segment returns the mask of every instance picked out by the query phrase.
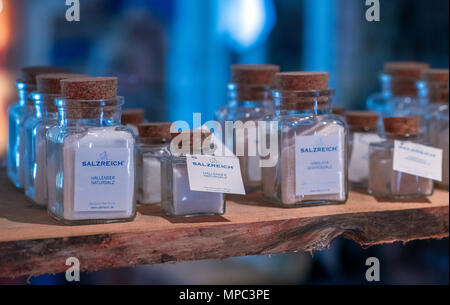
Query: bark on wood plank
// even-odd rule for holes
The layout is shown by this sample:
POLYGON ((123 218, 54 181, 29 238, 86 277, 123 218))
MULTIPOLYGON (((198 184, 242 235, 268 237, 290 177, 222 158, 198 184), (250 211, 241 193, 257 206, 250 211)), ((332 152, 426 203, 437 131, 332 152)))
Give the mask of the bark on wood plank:
POLYGON ((288 209, 275 208, 263 204, 258 193, 249 195, 244 202, 229 202, 225 216, 190 219, 175 219, 165 218, 156 206, 140 207, 138 216, 134 222, 115 224, 69 227, 60 225, 48 217, 44 211, 35 208, 4 179, 4 173, 0 173, 0 277, 11 277, 61 272, 66 270, 65 262, 68 257, 74 256, 80 259, 82 269, 92 271, 107 268, 215 258, 299 251, 317 251, 327 248, 334 238, 341 236, 354 240, 363 246, 399 241, 407 242, 414 239, 441 238, 448 237, 449 215, 448 192, 438 191, 431 197, 408 202, 392 202, 358 193, 352 193, 346 205, 288 209))

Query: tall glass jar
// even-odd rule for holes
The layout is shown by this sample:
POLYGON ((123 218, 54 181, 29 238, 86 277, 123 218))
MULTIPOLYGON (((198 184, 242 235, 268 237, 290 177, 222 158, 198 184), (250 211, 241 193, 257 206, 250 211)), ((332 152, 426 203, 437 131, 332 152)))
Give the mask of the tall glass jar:
MULTIPOLYGON (((189 131, 191 139, 189 143, 190 148, 187 153, 182 146, 177 145, 186 143, 174 143, 177 139, 172 140, 170 149, 170 153, 163 156, 161 160, 161 174, 162 196, 162 208, 167 215, 175 217, 187 217, 202 216, 221 215, 225 213, 225 197, 223 193, 196 191, 191 191, 187 166, 187 154, 193 153, 196 154, 202 154, 202 150, 194 150, 193 132, 189 131), (174 146, 182 149, 174 151, 174 146)), ((205 143, 206 139, 209 134, 201 133, 201 143, 205 143)))
POLYGON ((274 92, 276 103, 280 105, 272 119, 278 121, 279 140, 278 145, 278 161, 274 167, 263 167, 263 195, 269 201, 285 207, 295 207, 322 204, 334 204, 345 203, 348 195, 347 184, 347 126, 343 117, 331 114, 331 101, 334 90, 328 89, 328 73, 314 72, 291 72, 277 74, 277 88, 274 92))
POLYGON ((423 72, 423 81, 418 82, 419 96, 424 99, 426 105, 427 104, 424 115, 426 130, 426 136, 430 145, 439 148, 443 150, 442 181, 440 182, 435 182, 435 185, 441 188, 448 189, 449 185, 449 69, 431 69, 423 72))
POLYGON ((8 177, 17 188, 25 188, 25 162, 24 158, 25 148, 25 134, 24 123, 27 118, 33 114, 34 110, 31 101, 28 97, 31 92, 36 90, 36 76, 40 74, 49 73, 58 73, 69 72, 67 69, 49 66, 35 66, 31 67, 26 67, 21 69, 21 78, 15 83, 18 90, 18 94, 19 100, 10 107, 8 111, 9 129, 8 158, 8 177))
POLYGON ((48 210, 50 215, 66 224, 86 224, 120 222, 133 220, 136 212, 135 205, 135 139, 131 130, 120 124, 121 108, 124 100, 121 96, 100 100, 77 100, 64 98, 55 100, 58 107, 58 119, 59 125, 50 129, 47 134, 48 146, 47 156, 49 201, 48 210))
POLYGON ((172 135, 170 132, 171 123, 162 122, 160 123, 147 123, 138 125, 139 136, 137 164, 138 180, 138 192, 137 197, 139 203, 144 204, 152 204, 161 203, 162 199, 161 190, 161 158, 169 153, 168 148, 172 135))
POLYGON ((417 107, 420 102, 418 98, 418 91, 416 87, 416 82, 420 80, 422 71, 429 68, 429 64, 418 62, 389 62, 384 65, 384 71, 380 74, 381 92, 373 94, 367 99, 366 106, 369 111, 374 112, 380 115, 379 120, 379 128, 383 132, 382 119, 384 117, 396 115, 396 116, 407 115, 409 114, 411 109, 418 109, 417 107))
POLYGON ((369 144, 382 141, 378 134, 377 124, 378 122, 378 115, 374 113, 363 111, 348 111, 346 114, 346 118, 349 129, 349 139, 348 143, 349 159, 349 164, 348 177, 350 189, 363 189, 367 190, 368 185, 369 167, 369 144))
POLYGON ((393 160, 395 141, 407 141, 422 144, 426 144, 425 138, 419 134, 419 123, 420 119, 417 117, 389 117, 384 119, 385 133, 386 140, 378 143, 374 143, 370 144, 369 153, 369 181, 368 192, 372 195, 397 199, 412 198, 432 195, 433 191, 433 180, 393 170, 393 160))
POLYGON ((18 80, 16 84, 18 91, 19 101, 11 106, 9 109, 9 132, 8 155, 8 177, 17 188, 25 188, 25 169, 24 165, 25 141, 25 135, 24 123, 27 118, 32 115, 34 110, 32 105, 27 101, 27 97, 30 92, 36 89, 36 84, 28 84, 20 80, 18 80))
POLYGON ((246 192, 254 191, 261 187, 261 168, 259 164, 260 158, 258 148, 258 121, 263 120, 266 116, 274 114, 275 108, 272 97, 271 92, 273 88, 275 75, 279 70, 279 66, 267 64, 265 65, 233 65, 231 69, 232 73, 231 81, 228 85, 228 105, 220 109, 216 115, 216 119, 222 124, 224 132, 224 121, 233 121, 235 126, 233 134, 225 135, 234 138, 226 140, 233 143, 234 152, 239 159, 243 182, 246 192), (241 131, 236 132, 237 129, 241 131))
POLYGON ((47 165, 46 157, 47 153, 46 144, 46 132, 52 127, 57 125, 57 113, 54 104, 54 99, 59 96, 55 94, 47 94, 35 92, 31 94, 35 110, 34 115, 29 117, 24 124, 25 132, 25 162, 24 166, 25 170, 25 195, 39 206, 46 208, 48 203, 47 188, 47 165))

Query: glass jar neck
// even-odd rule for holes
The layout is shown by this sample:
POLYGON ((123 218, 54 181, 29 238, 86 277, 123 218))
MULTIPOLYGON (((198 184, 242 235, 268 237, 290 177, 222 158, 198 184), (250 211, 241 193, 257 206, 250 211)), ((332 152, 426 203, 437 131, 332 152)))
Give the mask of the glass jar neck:
POLYGON ((274 90, 273 93, 274 100, 276 107, 276 115, 283 115, 306 116, 315 116, 331 114, 332 108, 332 97, 334 93, 334 90, 330 89, 329 90, 315 91, 316 90, 306 91, 290 91, 274 90))
POLYGON ((382 91, 382 94, 388 97, 402 97, 400 96, 417 97, 418 95, 418 91, 416 85, 417 79, 412 78, 396 77, 382 73, 380 75, 380 79, 382 91))
POLYGON ((350 124, 349 129, 349 131, 353 133, 359 132, 360 133, 377 133, 378 129, 377 127, 369 127, 351 126, 350 124))
POLYGON ((153 138, 147 138, 139 137, 139 144, 143 146, 154 147, 165 147, 169 145, 170 143, 170 139, 162 138, 157 138, 151 137, 153 138))
POLYGON ((449 103, 449 83, 436 82, 418 81, 416 85, 418 92, 419 97, 426 99, 430 103, 435 103, 440 104, 449 103))
POLYGON ((272 102, 273 100, 271 92, 273 88, 268 85, 255 85, 232 83, 228 83, 228 105, 235 105, 241 103, 245 105, 244 103, 255 103, 272 102))
POLYGON ((17 80, 19 81, 16 81, 16 87, 18 91, 18 98, 19 98, 18 102, 21 107, 26 107, 24 106, 30 105, 31 100, 29 98, 29 93, 36 89, 36 85, 30 84, 20 81, 22 80, 17 80))
POLYGON ((423 138, 424 137, 419 134, 400 134, 386 133, 385 132, 384 137, 389 140, 409 141, 417 141, 423 139, 423 138))

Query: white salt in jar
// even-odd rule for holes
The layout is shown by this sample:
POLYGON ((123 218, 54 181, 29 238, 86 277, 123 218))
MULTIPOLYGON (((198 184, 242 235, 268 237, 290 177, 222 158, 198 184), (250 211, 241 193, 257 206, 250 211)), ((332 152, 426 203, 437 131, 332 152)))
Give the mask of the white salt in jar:
POLYGON ((63 98, 54 101, 58 107, 58 119, 59 125, 50 129, 47 134, 48 143, 47 152, 49 205, 48 210, 50 215, 67 224, 85 224, 119 222, 132 220, 135 216, 135 138, 129 129, 120 125, 121 110, 124 100, 116 95, 117 87, 117 78, 112 77, 94 78, 85 78, 61 80, 63 98))
POLYGON ((345 203, 348 197, 347 176, 347 126, 343 117, 331 114, 331 98, 334 91, 328 88, 328 73, 316 72, 289 72, 277 74, 277 88, 274 92, 275 103, 278 107, 276 114, 269 119, 278 121, 279 144, 278 161, 274 167, 263 167, 262 175, 263 179, 263 194, 266 200, 285 207, 295 207, 308 205, 345 203))
POLYGON ((161 158, 169 153, 168 148, 172 135, 170 132, 171 123, 165 122, 157 122, 153 123, 138 124, 139 138, 137 153, 138 190, 137 197, 138 202, 142 204, 153 204, 161 202, 161 158))
MULTIPOLYGON (((205 216, 216 215, 221 215, 225 213, 225 197, 223 193, 196 191, 190 190, 190 185, 187 164, 186 154, 184 153, 177 156, 171 154, 164 156, 161 160, 162 207, 165 213, 170 216, 179 217, 205 216)), ((194 151, 192 147, 192 131, 190 144, 190 151, 194 151)), ((202 133, 202 139, 206 135, 202 133)))

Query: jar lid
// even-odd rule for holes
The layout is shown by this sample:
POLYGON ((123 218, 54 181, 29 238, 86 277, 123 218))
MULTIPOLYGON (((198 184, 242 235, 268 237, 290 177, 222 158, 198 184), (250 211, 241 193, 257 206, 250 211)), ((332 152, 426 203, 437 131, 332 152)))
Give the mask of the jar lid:
POLYGON ((67 79, 61 80, 61 92, 63 97, 68 99, 79 100, 105 100, 115 98, 117 95, 117 91, 118 81, 117 77, 82 77, 78 78, 67 79))
POLYGON ((278 65, 268 64, 240 64, 236 65, 231 65, 231 82, 239 84, 260 85, 265 85, 272 86, 275 81, 275 74, 280 71, 280 67, 278 65))
POLYGON ((174 137, 180 133, 171 133, 171 127, 172 123, 168 122, 152 122, 150 123, 144 123, 140 124, 137 126, 139 134, 140 137, 145 138, 159 138, 170 139, 174 137))
POLYGON ((71 73, 70 69, 60 67, 52 66, 31 66, 29 67, 25 67, 21 69, 21 81, 22 81, 29 84, 36 84, 37 82, 36 78, 38 74, 60 73, 71 73))
POLYGON ((375 128, 377 127, 379 115, 375 113, 366 111, 349 111, 345 113, 346 119, 349 126, 364 128, 375 128))
POLYGON ((332 113, 338 115, 344 115, 345 113, 345 107, 332 107, 332 113))
POLYGON ((122 124, 126 125, 127 124, 131 124, 135 125, 139 124, 143 122, 145 117, 145 113, 144 109, 140 108, 136 108, 134 109, 123 109, 122 111, 121 120, 122 124))
POLYGON ((439 83, 448 84, 449 80, 449 69, 427 69, 423 71, 421 76, 422 80, 429 82, 435 82, 439 83))
POLYGON ((424 62, 402 61, 397 62, 386 62, 384 65, 384 73, 393 77, 399 77, 418 80, 420 79, 422 71, 429 68, 429 64, 424 62))
POLYGON ((61 94, 61 80, 65 79, 81 77, 85 77, 87 76, 82 74, 60 73, 48 73, 46 74, 40 74, 36 76, 37 86, 37 91, 41 93, 50 94, 61 94))
POLYGON ((384 128, 386 133, 389 133, 399 135, 414 135, 418 134, 419 129, 420 117, 387 117, 383 118, 384 128))
POLYGON ((329 86, 329 72, 282 72, 276 74, 276 85, 277 89, 281 90, 304 91, 317 90, 315 91, 327 90, 329 86))

